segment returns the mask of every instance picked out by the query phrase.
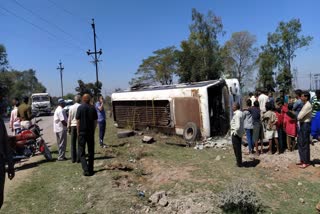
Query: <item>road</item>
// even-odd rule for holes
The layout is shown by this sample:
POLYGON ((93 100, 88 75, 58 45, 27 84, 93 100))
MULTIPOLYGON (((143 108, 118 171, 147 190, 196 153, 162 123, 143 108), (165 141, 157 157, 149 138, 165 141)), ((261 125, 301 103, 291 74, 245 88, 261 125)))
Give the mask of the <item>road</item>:
MULTIPOLYGON (((55 139, 55 135, 53 131, 53 116, 40 116, 42 117, 38 117, 37 120, 40 119, 42 120, 38 123, 38 124, 43 131, 42 132, 44 140, 50 145, 51 145, 56 142, 55 139)), ((9 128, 9 121, 7 120, 5 120, 5 122, 7 129, 9 135, 13 135, 13 134, 9 128)))

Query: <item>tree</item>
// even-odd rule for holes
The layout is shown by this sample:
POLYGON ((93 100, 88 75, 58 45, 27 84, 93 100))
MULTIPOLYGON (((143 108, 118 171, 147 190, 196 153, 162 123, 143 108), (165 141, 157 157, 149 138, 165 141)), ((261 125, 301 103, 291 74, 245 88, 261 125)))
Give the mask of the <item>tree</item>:
POLYGON ((160 49, 153 52, 154 55, 144 59, 142 63, 135 74, 137 77, 132 79, 129 84, 132 86, 137 85, 150 85, 154 84, 159 83, 163 85, 169 85, 173 83, 173 77, 177 70, 177 65, 176 48, 173 46, 171 46, 166 48, 160 49))
POLYGON ((36 71, 32 69, 31 69, 20 72, 16 70, 0 72, 0 83, 2 90, 8 98, 19 97, 17 98, 24 96, 29 96, 33 93, 42 93, 46 92, 46 88, 39 82, 36 76, 36 71))
POLYGON ((71 93, 67 93, 69 94, 66 94, 63 98, 66 100, 74 100, 75 94, 71 93))
POLYGON ((5 71, 8 67, 9 63, 7 59, 7 54, 6 49, 4 45, 0 44, 0 69, 1 71, 5 71))
POLYGON ((274 73, 274 69, 276 68, 276 56, 265 46, 263 46, 261 47, 262 51, 259 55, 259 56, 256 62, 259 68, 258 75, 258 88, 273 89, 276 85, 273 77, 274 73))
POLYGON ((96 83, 85 83, 81 80, 78 80, 78 82, 79 86, 75 88, 76 92, 81 96, 87 93, 88 94, 92 97, 98 97, 99 94, 100 96, 102 85, 102 84, 99 80, 98 84, 96 83))
POLYGON ((180 78, 180 82, 194 82, 215 79, 219 79, 222 69, 222 59, 220 56, 220 48, 219 43, 217 38, 219 34, 223 34, 223 27, 222 22, 220 18, 214 15, 212 11, 208 12, 207 16, 200 13, 195 9, 192 9, 192 22, 193 22, 190 26, 190 34, 188 40, 181 42, 181 51, 178 52, 178 57, 179 65, 178 74, 180 78))
POLYGON ((291 67, 293 59, 296 57, 296 51, 301 48, 309 45, 313 38, 311 36, 307 36, 301 35, 302 27, 299 19, 293 19, 288 22, 280 22, 275 32, 268 34, 268 46, 272 52, 276 55, 277 59, 277 65, 279 70, 279 74, 277 77, 277 82, 279 85, 280 89, 288 90, 292 88, 292 69, 291 67))
POLYGON ((226 42, 224 48, 224 55, 225 69, 232 75, 236 76, 232 76, 238 79, 241 89, 249 79, 252 77, 252 73, 254 69, 257 55, 257 48, 254 47, 256 40, 255 36, 246 31, 241 32, 236 32, 232 34, 231 39, 226 42))

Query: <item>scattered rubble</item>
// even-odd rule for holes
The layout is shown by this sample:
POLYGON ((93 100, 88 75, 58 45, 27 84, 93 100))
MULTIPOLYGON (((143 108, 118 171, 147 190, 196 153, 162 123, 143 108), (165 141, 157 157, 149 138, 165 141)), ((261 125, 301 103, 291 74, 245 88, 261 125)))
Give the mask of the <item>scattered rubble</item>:
POLYGON ((317 210, 319 214, 320 212, 320 201, 316 206, 316 210, 317 210))
POLYGON ((144 136, 142 140, 143 143, 148 143, 149 144, 155 142, 154 138, 150 136, 144 136))
POLYGON ((164 191, 158 191, 160 192, 155 192, 154 194, 150 196, 148 201, 153 205, 157 205, 159 203, 160 199, 163 199, 161 198, 166 197, 166 192, 164 191))
POLYGON ((299 202, 301 203, 305 203, 304 199, 303 198, 299 198, 299 202))
POLYGON ((180 197, 174 197, 172 193, 161 191, 153 194, 149 199, 151 206, 139 206, 138 210, 136 206, 133 213, 154 213, 169 214, 173 213, 178 214, 206 213, 221 213, 221 210, 214 204, 217 204, 217 199, 216 195, 209 191, 193 193, 185 195, 178 194, 180 197))
POLYGON ((226 150, 229 145, 231 145, 231 139, 230 141, 229 137, 211 137, 209 138, 205 138, 202 142, 198 142, 194 148, 195 149, 197 150, 201 150, 205 148, 216 148, 224 150, 226 150))
POLYGON ((216 161, 220 161, 221 160, 221 156, 219 154, 215 159, 216 161))
POLYGON ((129 137, 134 135, 134 132, 131 130, 122 130, 117 132, 117 137, 120 138, 124 138, 129 137))

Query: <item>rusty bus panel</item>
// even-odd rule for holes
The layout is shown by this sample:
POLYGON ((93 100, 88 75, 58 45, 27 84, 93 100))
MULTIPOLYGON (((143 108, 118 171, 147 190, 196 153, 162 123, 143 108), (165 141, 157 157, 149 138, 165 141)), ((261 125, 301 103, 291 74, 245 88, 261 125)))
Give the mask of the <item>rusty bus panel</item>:
POLYGON ((114 101, 113 104, 114 118, 120 128, 129 127, 133 128, 142 126, 147 127, 147 126, 154 127, 170 127, 172 126, 170 110, 170 104, 168 100, 155 100, 157 101, 149 100, 143 101, 114 101))
POLYGON ((184 128, 185 125, 189 122, 193 122, 200 128, 202 128, 202 126, 200 118, 200 114, 199 99, 194 97, 182 97, 180 98, 174 98, 174 103, 175 109, 174 107, 175 121, 175 127, 178 128, 184 128))

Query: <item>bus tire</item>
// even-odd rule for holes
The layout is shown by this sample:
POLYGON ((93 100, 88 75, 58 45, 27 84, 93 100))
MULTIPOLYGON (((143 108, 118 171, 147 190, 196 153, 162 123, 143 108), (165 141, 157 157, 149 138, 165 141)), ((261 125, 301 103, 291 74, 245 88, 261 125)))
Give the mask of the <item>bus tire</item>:
POLYGON ((188 122, 185 126, 183 132, 183 136, 184 140, 186 140, 188 142, 192 142, 196 141, 199 137, 200 133, 200 131, 196 124, 192 122, 188 122))

